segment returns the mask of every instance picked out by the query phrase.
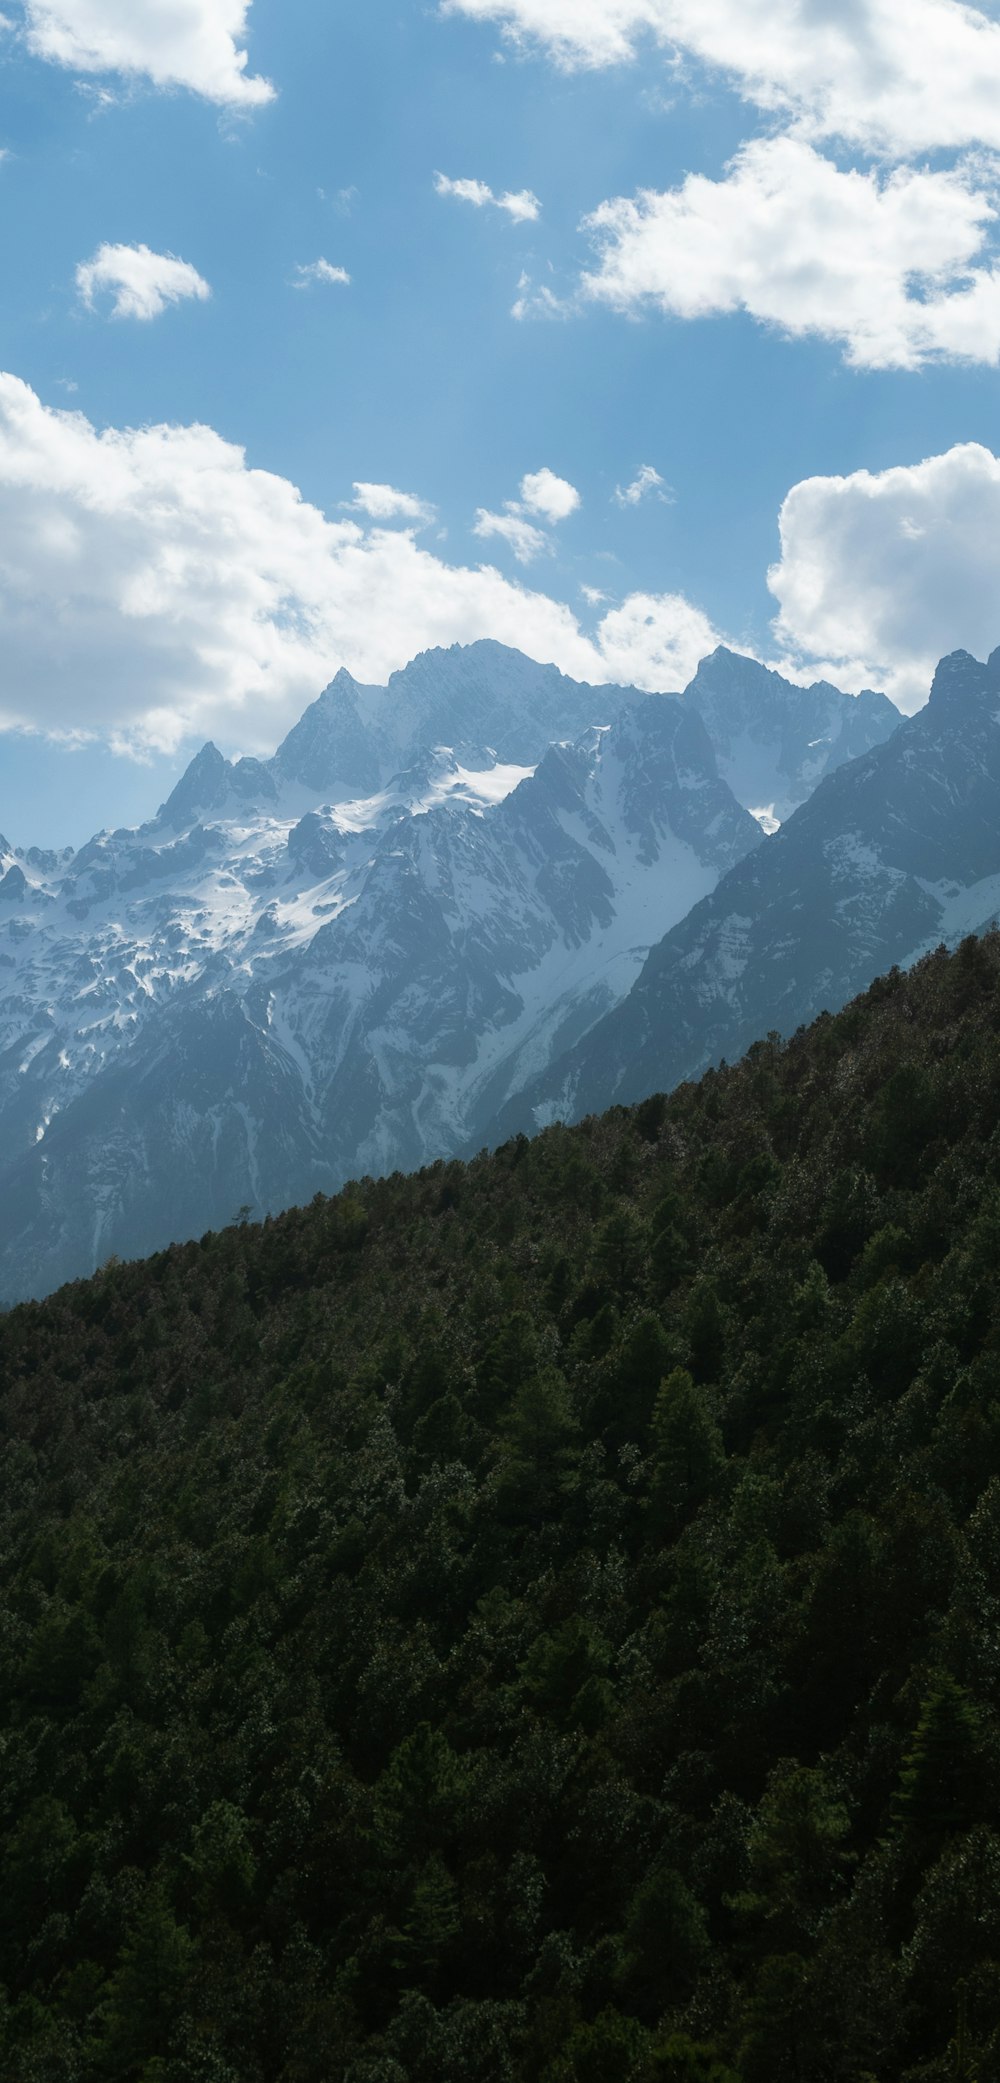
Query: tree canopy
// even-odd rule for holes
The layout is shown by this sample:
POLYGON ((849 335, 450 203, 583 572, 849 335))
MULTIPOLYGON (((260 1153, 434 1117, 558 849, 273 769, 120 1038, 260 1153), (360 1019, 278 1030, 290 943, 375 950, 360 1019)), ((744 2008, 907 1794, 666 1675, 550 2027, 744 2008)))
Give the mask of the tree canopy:
POLYGON ((901 2083, 1000 2080, 1000 946, 993 936, 884 979, 849 1009, 672 1095, 411 1177, 361 1181, 337 1199, 103 1272, 0 1321, 0 2072, 20 2083, 901 2083))

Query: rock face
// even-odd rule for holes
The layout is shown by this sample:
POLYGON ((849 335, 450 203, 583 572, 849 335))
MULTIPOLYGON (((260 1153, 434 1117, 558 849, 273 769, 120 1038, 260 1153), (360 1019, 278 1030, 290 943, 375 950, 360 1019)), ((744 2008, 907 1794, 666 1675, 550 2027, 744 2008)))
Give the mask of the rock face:
POLYGON ((504 1105, 628 994, 651 946, 749 852, 769 842, 720 776, 704 724, 682 699, 580 686, 497 645, 419 659, 385 691, 362 688, 342 674, 270 760, 230 763, 212 746, 198 755, 156 820, 138 831, 104 832, 74 855, 0 854, 0 1301, 43 1292, 116 1254, 133 1256, 228 1222, 244 1204, 263 1213, 335 1188, 354 1173, 408 1167, 476 1143, 504 1105))
POLYGON ((723 1058, 732 1060, 770 1030, 787 1035, 825 1009, 836 1010, 893 964, 907 965, 929 948, 983 929, 1000 915, 1000 651, 984 665, 960 651, 941 662, 927 707, 874 750, 832 772, 776 835, 736 866, 652 951, 628 997, 500 1114, 493 1137, 559 1117, 570 1119, 673 1086, 723 1058))
POLYGON ((755 660, 720 647, 702 663, 684 698, 701 717, 713 745, 721 774, 742 804, 760 818, 767 831, 786 821, 829 773, 887 740, 899 726, 900 714, 884 694, 865 691, 855 698, 824 682, 800 689, 755 660))

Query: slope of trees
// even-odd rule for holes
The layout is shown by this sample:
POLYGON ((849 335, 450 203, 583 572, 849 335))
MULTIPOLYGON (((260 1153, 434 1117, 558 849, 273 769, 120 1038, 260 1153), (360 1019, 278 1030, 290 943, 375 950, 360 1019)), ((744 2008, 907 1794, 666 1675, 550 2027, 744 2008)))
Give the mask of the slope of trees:
POLYGON ((101 1274, 0 1320, 0 2073, 24 2083, 891 2083, 1000 2080, 1000 947, 994 937, 886 979, 848 1010, 673 1095, 410 1179, 362 1182, 336 1200, 101 1274))

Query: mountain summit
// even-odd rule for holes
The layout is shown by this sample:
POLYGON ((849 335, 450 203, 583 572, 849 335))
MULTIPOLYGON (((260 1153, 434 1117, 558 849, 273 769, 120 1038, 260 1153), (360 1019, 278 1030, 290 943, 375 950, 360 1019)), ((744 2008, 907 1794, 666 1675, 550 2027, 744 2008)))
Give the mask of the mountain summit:
MULTIPOLYGON (((271 760, 227 762, 211 743, 198 754, 159 815, 164 825, 187 829, 205 813, 244 807, 369 799, 440 746, 461 753, 466 764, 535 767, 551 743, 577 741, 592 727, 643 698, 634 688, 586 685, 491 640, 467 646, 424 652, 383 687, 362 684, 343 668, 292 729, 271 760)), ((702 720, 722 776, 742 805, 771 830, 804 801, 829 771, 883 742, 900 724, 899 713, 884 695, 868 692, 853 698, 825 682, 802 689, 751 658, 720 647, 702 665, 681 698, 702 720)))

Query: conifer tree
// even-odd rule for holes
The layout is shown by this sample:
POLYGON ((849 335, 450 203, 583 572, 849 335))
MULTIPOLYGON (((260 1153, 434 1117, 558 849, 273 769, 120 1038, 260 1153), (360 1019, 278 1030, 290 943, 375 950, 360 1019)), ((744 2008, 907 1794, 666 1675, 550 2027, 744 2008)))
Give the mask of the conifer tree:
POLYGON ((531 1376, 518 1391, 501 1431, 508 1453, 501 1495, 506 1512, 540 1520, 571 1488, 579 1456, 578 1429, 565 1380, 556 1369, 546 1368, 531 1376))
POLYGON ((178 2010, 187 1981, 192 1951, 190 1935, 175 1917, 163 1888, 157 1885, 150 1889, 125 1946, 106 2009, 109 2068, 113 2077, 132 2078, 157 2059, 163 2060, 170 2054, 178 2010))
POLYGON ((902 1829, 932 1836, 967 1829, 975 1822, 980 1804, 982 1773, 981 1737, 978 1715, 967 1693, 946 1672, 939 1677, 923 1705, 914 1738, 904 1760, 899 1786, 893 1800, 893 1816, 902 1829))
POLYGON ((685 1369, 675 1369, 662 1384, 655 1402, 652 1427, 652 1477, 650 1508, 655 1523, 666 1534, 676 1532, 718 1486, 726 1466, 722 1438, 704 1392, 685 1369))

